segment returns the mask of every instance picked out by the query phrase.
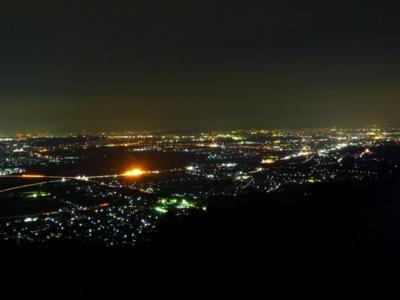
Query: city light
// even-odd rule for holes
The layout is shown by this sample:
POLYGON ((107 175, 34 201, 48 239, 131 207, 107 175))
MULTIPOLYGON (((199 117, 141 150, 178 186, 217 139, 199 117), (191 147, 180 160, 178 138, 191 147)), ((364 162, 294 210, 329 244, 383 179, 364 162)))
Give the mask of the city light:
POLYGON ((394 172, 398 165, 397 161, 385 161, 385 150, 400 146, 400 129, 394 128, 368 135, 368 128, 350 129, 333 131, 329 129, 253 131, 240 131, 241 140, 231 138, 232 133, 204 133, 187 136, 153 135, 131 135, 127 138, 105 134, 99 142, 98 136, 87 136, 83 145, 80 137, 70 139, 67 147, 63 142, 55 143, 53 137, 43 138, 39 149, 35 139, 29 138, 2 142, 5 151, 0 157, 0 179, 5 179, 4 188, 0 190, 0 200, 16 197, 38 207, 36 214, 29 210, 0 226, 0 232, 18 241, 49 241, 57 238, 76 239, 86 241, 98 241, 107 245, 133 245, 156 230, 165 215, 181 217, 190 215, 195 211, 207 212, 208 201, 221 197, 241 197, 249 193, 272 193, 286 190, 286 186, 315 185, 346 180, 371 180, 380 178, 380 172, 394 172), (109 168, 94 174, 93 166, 78 158, 85 157, 91 158, 92 153, 86 144, 93 145, 108 158, 108 151, 120 153, 122 168, 115 176, 116 161, 110 157, 109 168), (147 170, 139 161, 131 163, 130 152, 145 151, 150 161, 155 151, 153 170, 147 170), (109 150, 108 145, 112 143, 118 145, 129 144, 128 148, 109 150), (15 155, 12 149, 24 149, 24 154, 15 155), (41 149, 48 149, 47 155, 37 155, 41 149), (158 165, 160 152, 165 158, 158 165), (383 140, 375 138, 378 133, 384 136, 383 140), (387 171, 381 169, 382 162, 386 165, 387 171), (78 171, 89 175, 73 175, 78 171), (60 166, 69 166, 65 170, 60 166))

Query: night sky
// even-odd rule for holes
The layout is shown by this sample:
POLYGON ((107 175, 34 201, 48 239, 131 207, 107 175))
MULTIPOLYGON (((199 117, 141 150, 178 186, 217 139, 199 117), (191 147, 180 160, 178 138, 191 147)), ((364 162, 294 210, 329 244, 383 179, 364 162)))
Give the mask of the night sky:
POLYGON ((397 8, 382 1, 242 1, 238 2, 218 1, 138 1, 72 1, 0 1, 0 133, 47 131, 51 132, 162 129, 170 130, 260 128, 292 127, 361 126, 376 124, 400 125, 400 44, 399 40, 400 24, 397 8))

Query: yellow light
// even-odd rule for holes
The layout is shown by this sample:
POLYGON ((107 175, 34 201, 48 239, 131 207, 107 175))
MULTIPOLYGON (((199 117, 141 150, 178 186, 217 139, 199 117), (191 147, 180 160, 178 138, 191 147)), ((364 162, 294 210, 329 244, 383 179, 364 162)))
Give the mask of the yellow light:
POLYGON ((144 171, 140 169, 136 168, 137 169, 133 169, 128 171, 123 174, 123 176, 135 177, 140 176, 144 174, 144 171))
POLYGON ((272 159, 268 158, 269 159, 263 159, 261 163, 266 164, 272 164, 276 162, 272 159))
POLYGON ((373 139, 376 140, 382 140, 386 138, 382 135, 376 135, 378 136, 374 136, 373 139))

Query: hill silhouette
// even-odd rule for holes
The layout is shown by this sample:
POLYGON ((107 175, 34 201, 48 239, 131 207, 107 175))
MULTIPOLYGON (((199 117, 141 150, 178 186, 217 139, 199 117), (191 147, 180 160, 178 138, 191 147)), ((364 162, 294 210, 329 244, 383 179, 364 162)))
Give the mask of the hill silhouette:
POLYGON ((290 296, 302 299, 333 299, 342 298, 365 299, 388 299, 399 294, 397 287, 400 246, 400 176, 394 176, 380 181, 331 183, 287 188, 284 192, 269 194, 252 194, 235 198, 221 197, 210 200, 209 208, 206 214, 199 212, 181 219, 167 218, 152 239, 133 248, 108 248, 98 245, 62 241, 39 244, 20 245, 2 244, 4 285, 3 291, 14 295, 39 293, 45 291, 60 294, 116 297, 146 295, 160 293, 190 298, 205 293, 209 295, 250 295, 260 293, 273 299, 290 296))

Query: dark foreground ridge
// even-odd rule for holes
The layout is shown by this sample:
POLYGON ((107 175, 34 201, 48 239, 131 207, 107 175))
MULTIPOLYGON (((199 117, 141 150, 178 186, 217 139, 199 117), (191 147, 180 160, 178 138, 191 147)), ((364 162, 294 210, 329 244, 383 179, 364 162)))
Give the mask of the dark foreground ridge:
POLYGON ((225 295, 243 292, 249 295, 259 293, 274 299, 290 295, 300 299, 354 298, 359 299, 387 299, 400 294, 397 289, 400 246, 400 176, 377 182, 324 184, 291 188, 284 192, 269 195, 255 194, 234 199, 230 198, 213 199, 207 214, 194 215, 182 220, 171 219, 166 222, 150 243, 133 248, 107 248, 97 245, 79 244, 72 242, 59 242, 18 246, 7 244, 2 245, 3 275, 3 292, 16 296, 20 294, 34 295, 49 294, 53 295, 126 296, 130 298, 157 293, 180 296, 187 298, 203 293, 214 296, 214 290, 225 295))

